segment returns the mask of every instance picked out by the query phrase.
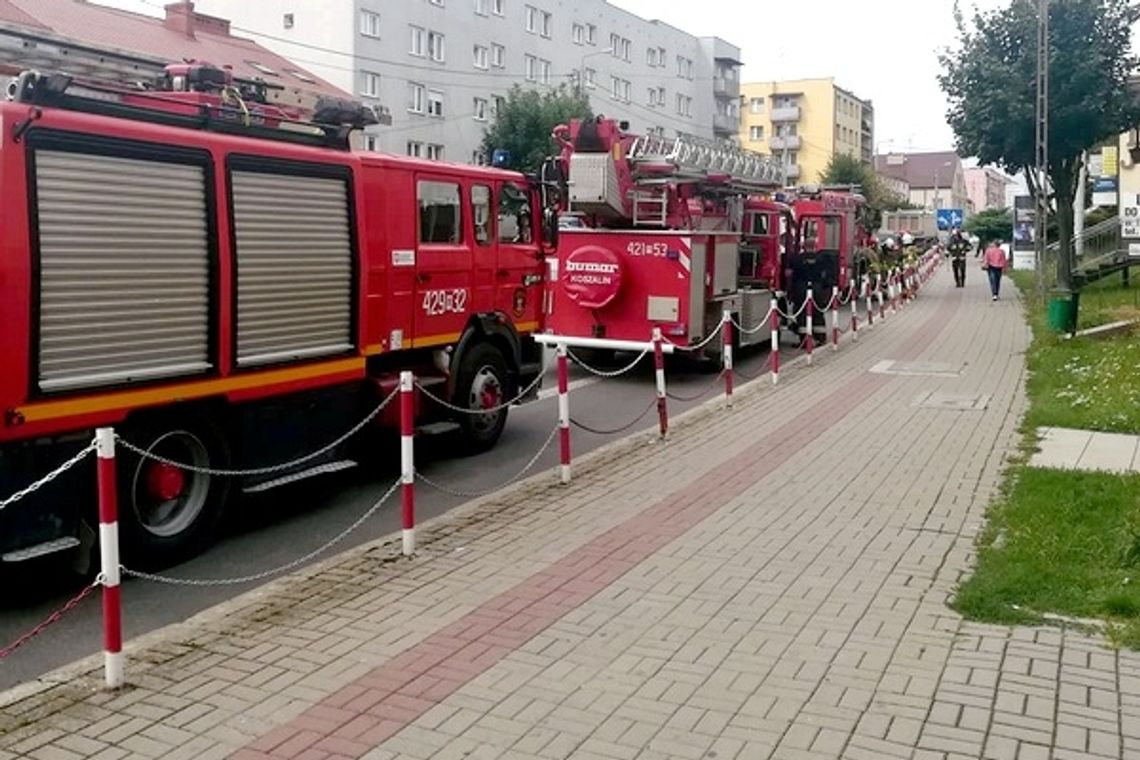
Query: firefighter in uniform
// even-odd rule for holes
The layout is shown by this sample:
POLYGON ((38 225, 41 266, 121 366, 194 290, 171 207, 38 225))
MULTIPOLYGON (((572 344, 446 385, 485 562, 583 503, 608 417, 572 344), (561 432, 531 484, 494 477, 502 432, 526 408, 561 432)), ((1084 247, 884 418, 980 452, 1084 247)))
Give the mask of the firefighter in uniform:
POLYGON ((946 247, 951 258, 956 287, 965 287, 966 258, 971 249, 970 243, 962 233, 960 229, 955 228, 946 247))

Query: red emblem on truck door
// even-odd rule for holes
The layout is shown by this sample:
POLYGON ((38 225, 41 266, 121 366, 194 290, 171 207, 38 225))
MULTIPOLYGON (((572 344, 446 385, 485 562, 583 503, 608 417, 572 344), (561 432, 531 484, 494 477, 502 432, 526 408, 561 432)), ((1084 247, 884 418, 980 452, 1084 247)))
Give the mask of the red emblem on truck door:
POLYGON ((576 250, 565 259, 561 276, 563 287, 570 299, 582 307, 594 309, 600 309, 611 303, 618 294, 621 286, 623 269, 621 259, 608 249, 597 246, 585 246, 576 250))

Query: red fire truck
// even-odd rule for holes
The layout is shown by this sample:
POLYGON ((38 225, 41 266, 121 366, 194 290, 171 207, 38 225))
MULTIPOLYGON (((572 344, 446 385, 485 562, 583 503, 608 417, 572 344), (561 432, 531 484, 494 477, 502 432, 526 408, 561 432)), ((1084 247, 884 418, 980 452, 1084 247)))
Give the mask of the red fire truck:
MULTIPOLYGON (((539 184, 518 173, 350 151, 349 134, 375 117, 358 103, 319 101, 310 121, 261 101, 257 88, 207 65, 174 66, 152 89, 128 90, 58 75, 24 74, 9 87, 9 102, 0 104, 0 177, 5 201, 0 210, 0 339, 7 365, 0 378, 0 495, 22 487, 91 441, 93 427, 113 424, 122 439, 156 456, 206 469, 258 469, 311 453, 361 421, 395 387, 399 370, 414 368, 426 390, 463 409, 493 409, 535 383, 541 370, 541 350, 528 336, 542 320, 544 253, 557 227, 542 224, 539 184)), ((260 491, 356 463, 352 451, 338 450, 293 470, 231 480, 160 463, 119 448, 120 506, 125 554, 135 561, 168 562, 207 544, 234 491, 260 491)), ((8 564, 78 547, 93 521, 91 472, 80 468, 0 512, 0 556, 8 564)), ((454 417, 423 395, 417 405, 426 427, 463 433, 471 451, 492 447, 505 425, 506 410, 454 417)), ((376 422, 393 424, 394 404, 376 422)))
MULTIPOLYGON (((770 282, 753 282, 759 269, 750 250, 748 261, 742 260, 741 245, 747 198, 769 194, 781 186, 784 178, 778 165, 767 158, 732 146, 691 139, 631 135, 615 120, 602 118, 574 121, 554 131, 562 151, 547 172, 564 183, 564 211, 575 216, 580 226, 563 229, 556 254, 549 262, 547 330, 557 335, 606 341, 647 342, 656 327, 675 345, 696 346, 715 331, 727 309, 746 329, 761 328, 740 336, 743 344, 767 342, 771 333, 763 329, 772 294, 770 282), (741 270, 751 266, 753 276, 741 277, 741 270)), ((718 354, 719 341, 712 341, 704 351, 718 354)))

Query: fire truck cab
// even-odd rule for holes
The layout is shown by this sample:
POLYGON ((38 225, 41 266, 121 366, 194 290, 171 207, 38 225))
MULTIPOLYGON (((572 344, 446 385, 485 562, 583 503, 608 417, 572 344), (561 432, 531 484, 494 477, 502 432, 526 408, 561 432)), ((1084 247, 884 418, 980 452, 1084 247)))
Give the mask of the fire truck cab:
MULTIPOLYGON (((210 543, 235 491, 258 492, 362 463, 367 447, 331 444, 363 420, 394 427, 396 403, 374 418, 379 401, 395 389, 400 370, 414 370, 421 385, 416 414, 425 430, 454 430, 473 452, 494 446, 507 419, 503 403, 538 383, 542 353, 530 336, 542 319, 544 231, 539 185, 515 172, 350 151, 349 134, 375 117, 360 104, 323 100, 313 114, 299 114, 263 102, 254 86, 232 81, 228 72, 197 64, 173 66, 151 89, 133 89, 29 72, 11 83, 8 102, 0 104, 0 231, 0 342, 7 362, 0 378, 0 494, 25 486, 88 444, 97 426, 114 426, 121 437, 118 460, 123 555, 135 563, 168 564, 210 543), (246 470, 244 477, 228 478, 209 473, 219 469, 246 470), (473 414, 457 414, 433 401, 428 393, 473 414)), ((83 466, 0 512, 0 561, 10 564, 76 548, 94 523, 91 467, 83 466)))
MULTIPOLYGON (((696 347, 716 331, 726 310, 749 328, 758 327, 769 310, 771 283, 742 278, 741 246, 747 198, 772 192, 782 184, 782 171, 771 159, 732 146, 695 139, 629 135, 623 124, 600 116, 592 120, 575 120, 554 131, 562 152, 547 169, 564 184, 565 211, 583 219, 581 228, 563 228, 548 276, 548 332, 567 337, 646 343, 656 327, 674 344, 696 347)), ((770 335, 762 329, 741 335, 742 343, 767 341, 770 335)), ((719 342, 713 340, 703 351, 719 354, 719 342)))

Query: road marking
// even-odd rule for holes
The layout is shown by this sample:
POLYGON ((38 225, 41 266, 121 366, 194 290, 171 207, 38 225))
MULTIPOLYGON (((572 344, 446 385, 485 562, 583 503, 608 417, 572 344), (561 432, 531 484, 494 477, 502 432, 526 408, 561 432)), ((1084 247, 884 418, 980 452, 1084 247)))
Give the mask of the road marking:
MULTIPOLYGON (((596 377, 587 377, 572 381, 568 385, 568 391, 570 392, 593 385, 601 381, 604 378, 596 377)), ((539 401, 556 396, 558 392, 557 387, 544 389, 539 391, 537 398, 539 401)))

